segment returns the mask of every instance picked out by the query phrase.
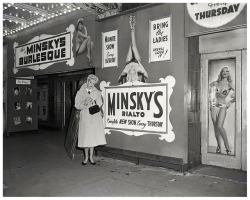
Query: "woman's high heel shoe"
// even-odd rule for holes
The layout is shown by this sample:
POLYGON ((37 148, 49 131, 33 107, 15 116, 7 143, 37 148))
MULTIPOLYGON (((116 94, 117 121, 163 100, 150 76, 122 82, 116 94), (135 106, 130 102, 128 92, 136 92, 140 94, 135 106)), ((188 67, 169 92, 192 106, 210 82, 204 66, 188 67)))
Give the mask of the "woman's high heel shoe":
POLYGON ((90 158, 89 157, 89 161, 92 165, 96 165, 96 163, 95 162, 91 162, 90 158))
POLYGON ((81 164, 84 165, 88 164, 87 163, 86 161, 86 164, 83 160, 81 164))
POLYGON ((232 155, 231 152, 231 150, 226 149, 227 156, 228 155, 232 155))
POLYGON ((136 14, 132 13, 131 14, 129 17, 129 21, 131 30, 135 30, 135 15, 136 14))
POLYGON ((93 64, 91 59, 88 59, 89 67, 93 67, 93 64))
POLYGON ((221 153, 221 151, 220 147, 217 147, 216 152, 217 153, 221 153))

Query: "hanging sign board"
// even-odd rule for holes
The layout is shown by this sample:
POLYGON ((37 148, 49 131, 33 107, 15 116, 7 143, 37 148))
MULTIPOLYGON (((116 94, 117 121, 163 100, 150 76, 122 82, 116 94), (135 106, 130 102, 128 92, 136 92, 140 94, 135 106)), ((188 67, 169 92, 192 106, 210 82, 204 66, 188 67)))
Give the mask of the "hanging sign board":
POLYGON ((66 61, 66 65, 73 66, 74 62, 74 58, 73 56, 72 45, 73 33, 75 29, 74 25, 70 25, 67 29, 67 32, 55 35, 48 35, 44 34, 33 38, 28 43, 20 45, 15 42, 13 46, 15 55, 14 69, 14 73, 17 73, 19 69, 27 68, 35 70, 44 69, 51 65, 55 63, 66 61))
POLYGON ((45 39, 23 45, 18 46, 15 48, 15 52, 16 58, 15 63, 17 68, 30 66, 31 65, 35 65, 39 64, 39 65, 51 62, 56 62, 64 60, 70 59, 70 33, 64 33, 59 35, 45 39))
POLYGON ((166 133, 167 131, 168 111, 166 106, 167 104, 167 84, 150 84, 152 85, 129 86, 107 87, 105 97, 105 128, 111 129, 128 130, 133 130, 147 132, 151 132, 166 133))
POLYGON ((30 80, 16 79, 16 84, 23 84, 30 85, 31 84, 31 80, 30 80))
POLYGON ((103 68, 107 67, 111 67, 118 66, 118 31, 116 30, 112 31, 110 31, 108 32, 102 33, 102 66, 103 68))
POLYGON ((166 17, 168 18, 164 18, 152 21, 149 21, 150 32, 149 37, 149 45, 150 43, 149 52, 149 62, 164 61, 170 61, 171 59, 171 17, 166 17))
POLYGON ((216 28, 224 25, 230 22, 238 16, 243 9, 245 5, 245 3, 187 3, 187 8, 189 15, 194 22, 203 27, 210 28, 216 28))

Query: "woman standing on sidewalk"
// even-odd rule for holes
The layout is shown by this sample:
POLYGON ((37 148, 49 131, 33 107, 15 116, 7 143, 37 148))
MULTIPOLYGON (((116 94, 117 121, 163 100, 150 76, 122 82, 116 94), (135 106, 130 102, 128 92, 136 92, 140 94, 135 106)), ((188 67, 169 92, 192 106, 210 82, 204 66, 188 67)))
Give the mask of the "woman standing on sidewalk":
POLYGON ((93 155, 94 147, 100 145, 106 145, 106 140, 105 136, 103 123, 102 116, 100 111, 94 114, 90 114, 89 109, 92 106, 96 104, 101 107, 103 103, 101 93, 94 85, 98 82, 98 77, 92 74, 90 74, 87 79, 87 83, 83 84, 80 89, 77 93, 75 99, 75 107, 80 110, 80 117, 78 135, 78 147, 84 148, 85 158, 81 165, 85 165, 89 161, 92 165, 96 164, 93 159, 93 155))

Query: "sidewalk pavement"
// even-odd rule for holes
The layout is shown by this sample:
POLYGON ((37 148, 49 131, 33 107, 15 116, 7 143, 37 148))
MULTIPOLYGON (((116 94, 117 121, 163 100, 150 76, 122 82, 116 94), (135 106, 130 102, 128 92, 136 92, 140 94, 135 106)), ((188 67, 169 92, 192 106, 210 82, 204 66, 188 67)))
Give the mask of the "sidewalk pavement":
POLYGON ((8 138, 3 138, 3 196, 6 197, 102 197, 247 197, 247 191, 246 172, 235 170, 202 165, 186 173, 179 172, 165 168, 142 165, 100 156, 94 157, 97 164, 94 166, 89 163, 85 166, 80 165, 83 159, 83 155, 78 155, 72 161, 69 157, 63 145, 65 136, 59 132, 39 131, 38 134, 25 133, 21 134, 17 133, 12 135, 8 138))

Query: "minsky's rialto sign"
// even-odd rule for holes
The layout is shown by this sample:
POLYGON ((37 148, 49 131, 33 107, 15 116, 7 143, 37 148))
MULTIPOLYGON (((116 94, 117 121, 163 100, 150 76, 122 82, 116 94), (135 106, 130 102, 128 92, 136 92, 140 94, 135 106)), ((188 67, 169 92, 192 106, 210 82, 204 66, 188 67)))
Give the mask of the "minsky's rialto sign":
POLYGON ((121 129, 143 131, 147 131, 163 133, 167 133, 167 111, 166 107, 167 103, 167 84, 151 84, 153 85, 130 86, 106 87, 105 103, 106 101, 105 108, 106 112, 105 117, 105 127, 112 129, 121 129))
POLYGON ((74 62, 72 47, 73 46, 72 41, 73 37, 73 33, 75 29, 74 25, 70 25, 67 29, 67 32, 55 35, 45 35, 37 36, 25 44, 19 45, 18 43, 14 43, 15 59, 14 74, 20 69, 25 68, 29 68, 35 70, 44 69, 51 65, 55 63, 60 62, 66 61, 68 66, 73 66, 74 62))
POLYGON ((175 84, 175 78, 169 75, 168 77, 160 79, 161 83, 142 83, 137 81, 135 82, 127 82, 121 85, 115 86, 109 86, 109 82, 102 81, 100 84, 100 88, 102 91, 102 95, 104 99, 104 107, 103 105, 104 115, 103 119, 105 127, 105 132, 109 134, 113 131, 118 131, 130 135, 138 136, 148 134, 155 134, 160 136, 159 139, 171 142, 174 140, 175 136, 169 116, 172 109, 169 102, 173 89, 172 89, 175 84))
POLYGON ((187 3, 187 8, 189 15, 194 22, 201 26, 208 28, 216 28, 224 25, 228 23, 237 17, 243 9, 245 5, 245 3, 187 3))

